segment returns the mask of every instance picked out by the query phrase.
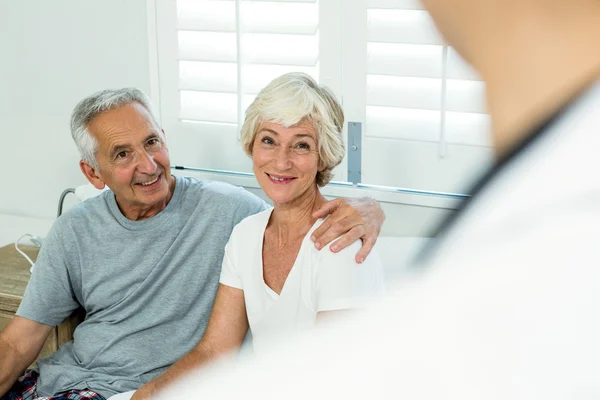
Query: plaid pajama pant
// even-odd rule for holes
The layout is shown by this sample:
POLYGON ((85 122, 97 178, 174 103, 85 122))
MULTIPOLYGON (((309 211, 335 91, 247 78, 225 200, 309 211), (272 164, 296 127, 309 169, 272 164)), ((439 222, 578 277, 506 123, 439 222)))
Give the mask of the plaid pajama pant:
POLYGON ((39 397, 36 392, 37 386, 37 381, 39 374, 35 371, 31 370, 27 370, 15 383, 11 388, 0 400, 105 400, 104 397, 87 389, 80 390, 76 389, 67 391, 51 397, 39 397))

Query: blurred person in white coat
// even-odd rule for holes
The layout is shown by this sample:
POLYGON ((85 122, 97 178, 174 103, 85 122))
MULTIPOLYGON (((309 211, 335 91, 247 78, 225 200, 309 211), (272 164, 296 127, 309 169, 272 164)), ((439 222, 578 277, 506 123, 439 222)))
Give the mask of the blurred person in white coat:
POLYGON ((222 398, 299 399, 311 398, 500 399, 600 399, 600 250, 597 244, 600 237, 600 87, 600 0, 423 0, 446 40, 478 71, 485 81, 498 160, 495 168, 474 187, 473 195, 441 229, 436 240, 414 264, 414 274, 399 283, 384 310, 375 310, 369 318, 342 323, 311 339, 280 349, 269 356, 234 370, 229 366, 201 372, 168 391, 160 399, 218 396, 222 398))

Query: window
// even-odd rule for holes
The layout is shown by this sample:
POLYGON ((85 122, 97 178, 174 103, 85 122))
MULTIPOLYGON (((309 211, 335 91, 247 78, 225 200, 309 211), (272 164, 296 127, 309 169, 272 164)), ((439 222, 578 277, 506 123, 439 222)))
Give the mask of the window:
MULTIPOLYGON (((445 46, 426 11, 414 0, 156 0, 161 117, 169 138, 173 162, 178 165, 223 170, 251 172, 251 163, 240 148, 238 124, 243 120, 243 112, 259 90, 275 77, 290 71, 304 71, 332 89, 344 105, 347 121, 360 122, 362 127, 362 183, 367 184, 447 192, 460 191, 490 164, 492 153, 488 132, 489 120, 484 107, 484 85, 452 48, 445 46)), ((347 160, 336 171, 335 180, 347 181, 347 160)))

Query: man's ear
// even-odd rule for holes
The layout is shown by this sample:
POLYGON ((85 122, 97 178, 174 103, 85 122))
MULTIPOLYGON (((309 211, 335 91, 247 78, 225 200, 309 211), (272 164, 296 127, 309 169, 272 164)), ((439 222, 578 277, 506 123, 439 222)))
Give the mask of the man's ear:
POLYGON ((100 190, 104 189, 105 185, 101 177, 96 169, 87 163, 80 159, 80 168, 82 172, 88 180, 96 189, 100 190))

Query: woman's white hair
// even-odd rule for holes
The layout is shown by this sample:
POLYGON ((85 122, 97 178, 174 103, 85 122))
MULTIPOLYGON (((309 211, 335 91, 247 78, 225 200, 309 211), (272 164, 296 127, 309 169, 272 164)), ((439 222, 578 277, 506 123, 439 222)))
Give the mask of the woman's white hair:
POLYGON ((304 73, 295 72, 283 75, 275 79, 262 89, 247 110, 245 120, 241 130, 241 142, 246 153, 251 157, 255 139, 262 122, 273 122, 288 127, 294 126, 305 120, 312 124, 317 132, 318 151, 320 163, 316 179, 318 186, 324 186, 331 180, 333 168, 340 164, 345 154, 345 149, 342 136, 344 120, 344 111, 335 96, 328 88, 318 85, 313 78, 304 73))
POLYGON ((143 92, 135 88, 121 88, 104 90, 93 94, 80 101, 76 106, 72 114, 70 127, 72 136, 79 151, 81 159, 88 164, 97 169, 98 165, 96 159, 98 144, 97 140, 90 133, 88 129, 89 123, 97 116, 103 112, 136 102, 144 106, 158 127, 160 127, 158 120, 153 112, 150 100, 143 92))

